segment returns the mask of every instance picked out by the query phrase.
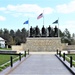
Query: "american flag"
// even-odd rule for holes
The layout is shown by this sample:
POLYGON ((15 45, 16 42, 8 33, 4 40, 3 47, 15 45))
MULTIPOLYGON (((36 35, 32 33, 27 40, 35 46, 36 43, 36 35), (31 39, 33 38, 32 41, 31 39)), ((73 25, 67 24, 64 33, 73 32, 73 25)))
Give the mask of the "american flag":
POLYGON ((42 13, 36 18, 39 19, 43 17, 43 13, 42 13))

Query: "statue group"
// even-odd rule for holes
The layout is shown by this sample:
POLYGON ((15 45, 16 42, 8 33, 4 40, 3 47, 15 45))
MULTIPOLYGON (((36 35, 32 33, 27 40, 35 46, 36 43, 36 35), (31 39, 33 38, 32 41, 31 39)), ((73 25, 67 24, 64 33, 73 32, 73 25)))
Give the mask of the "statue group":
POLYGON ((39 26, 34 27, 34 29, 31 25, 30 32, 30 37, 58 37, 58 29, 56 25, 55 28, 50 27, 50 24, 48 28, 45 28, 43 24, 43 28, 42 26, 41 30, 37 27, 39 26))

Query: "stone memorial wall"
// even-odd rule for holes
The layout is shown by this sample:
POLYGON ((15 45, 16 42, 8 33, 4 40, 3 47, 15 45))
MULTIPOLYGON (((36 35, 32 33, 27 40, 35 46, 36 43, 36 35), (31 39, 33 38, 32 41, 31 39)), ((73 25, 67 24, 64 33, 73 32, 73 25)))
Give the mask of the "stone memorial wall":
MULTIPOLYGON (((51 38, 48 38, 48 37, 42 37, 42 38, 41 37, 40 38, 37 37, 36 39, 34 36, 33 38, 27 38, 27 40, 25 44, 21 44, 19 48, 20 48, 20 50, 18 49, 17 50, 19 50, 20 51, 28 50, 29 49, 31 52, 53 52, 56 51, 57 49, 62 50, 63 47, 65 45, 61 43, 61 38, 58 38, 58 37, 51 37, 51 38), (21 47, 21 48, 20 48, 21 47), (22 50, 21 50, 22 49, 22 50)), ((12 50, 15 50, 16 49, 16 46, 12 46, 12 50)))

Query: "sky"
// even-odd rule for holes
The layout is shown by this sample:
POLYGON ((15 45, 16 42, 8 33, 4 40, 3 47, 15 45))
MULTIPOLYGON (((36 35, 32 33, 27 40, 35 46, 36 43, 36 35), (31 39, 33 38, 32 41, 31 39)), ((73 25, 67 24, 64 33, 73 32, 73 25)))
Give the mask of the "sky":
POLYGON ((59 28, 61 29, 62 33, 65 29, 66 28, 70 31, 71 35, 73 33, 75 33, 75 0, 0 0, 0 29, 3 28, 1 29, 7 28, 8 30, 12 29, 16 31, 17 29, 21 29, 25 27, 27 29, 32 26, 32 27, 36 27, 37 24, 40 29, 41 29, 43 25, 43 18, 37 20, 38 15, 42 13, 43 13, 44 17, 44 25, 46 29, 50 24, 51 27, 55 27, 56 25, 58 28, 58 24, 51 24, 55 21, 58 20, 59 24, 59 28), (28 24, 22 24, 27 20, 29 19, 29 27, 28 24))

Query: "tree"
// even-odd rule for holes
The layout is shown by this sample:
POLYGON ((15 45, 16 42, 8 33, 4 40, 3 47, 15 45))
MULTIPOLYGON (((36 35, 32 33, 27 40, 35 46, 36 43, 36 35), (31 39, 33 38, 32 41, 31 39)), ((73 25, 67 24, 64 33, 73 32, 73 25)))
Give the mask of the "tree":
POLYGON ((26 38, 28 35, 28 34, 25 28, 23 28, 20 32, 19 28, 17 31, 12 30, 12 28, 9 32, 9 30, 5 28, 6 29, 1 30, 3 29, 0 29, 0 37, 4 38, 6 41, 6 45, 7 45, 11 47, 11 45, 17 44, 18 45, 22 43, 25 43, 26 42, 26 38))
POLYGON ((67 43, 70 45, 71 45, 71 35, 67 28, 66 28, 64 32, 63 33, 62 42, 67 43))
POLYGON ((9 31, 6 29, 4 29, 4 35, 9 34, 9 31))
POLYGON ((17 36, 15 38, 16 45, 20 45, 21 43, 21 38, 17 36))
POLYGON ((72 35, 71 44, 74 45, 75 45, 75 34, 73 33, 72 35))
POLYGON ((12 46, 10 45, 15 45, 15 41, 12 36, 10 36, 9 41, 9 45, 12 46))
POLYGON ((9 45, 9 41, 10 37, 9 32, 7 29, 4 29, 3 37, 6 41, 6 44, 9 45))
POLYGON ((27 33, 25 28, 24 27, 21 31, 21 33, 25 38, 27 35, 27 33))
POLYGON ((21 43, 21 31, 18 29, 15 34, 15 39, 16 45, 20 45, 21 43))
POLYGON ((71 38, 71 35, 67 28, 66 28, 64 32, 64 36, 69 39, 71 38))
POLYGON ((16 36, 19 36, 20 38, 21 32, 19 29, 16 31, 16 36))
POLYGON ((64 36, 63 32, 59 29, 59 37, 63 37, 64 36))
POLYGON ((15 34, 14 30, 10 30, 10 34, 12 37, 16 35, 15 34))
POLYGON ((0 29, 0 37, 4 36, 3 35, 3 31, 4 30, 0 29))
POLYGON ((27 33, 25 28, 24 27, 21 31, 21 42, 24 43, 26 42, 27 33))
POLYGON ((13 43, 15 40, 15 34, 14 30, 10 30, 10 36, 12 37, 13 43))

